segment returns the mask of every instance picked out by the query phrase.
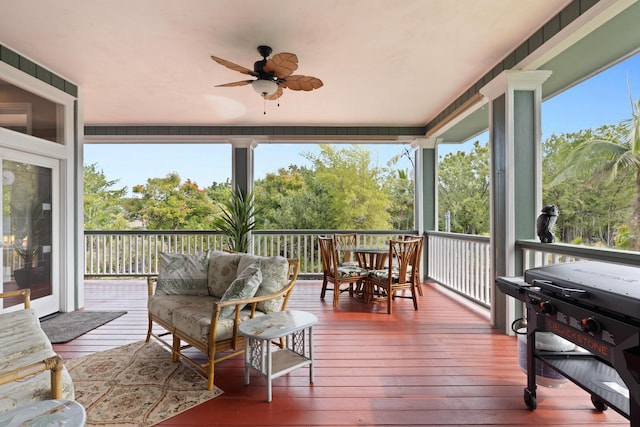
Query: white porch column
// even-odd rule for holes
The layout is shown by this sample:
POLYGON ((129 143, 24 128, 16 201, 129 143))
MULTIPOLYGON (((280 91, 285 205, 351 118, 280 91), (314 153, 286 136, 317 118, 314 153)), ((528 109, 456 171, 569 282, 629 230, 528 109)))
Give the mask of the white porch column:
POLYGON ((510 325, 518 315, 515 300, 498 291, 495 285, 495 278, 499 276, 514 276, 523 274, 521 254, 516 253, 515 242, 519 239, 530 239, 536 237, 535 220, 540 209, 542 197, 541 158, 541 85, 551 75, 550 71, 524 71, 506 70, 479 91, 490 100, 490 111, 491 211, 492 291, 492 323, 507 333, 511 333, 510 325))
MULTIPOLYGON (((417 138, 412 141, 411 145, 416 151, 415 176, 414 183, 415 187, 414 192, 414 227, 421 236, 426 231, 437 230, 438 225, 437 222, 438 208, 437 197, 438 192, 437 179, 437 138, 417 138)), ((422 281, 429 271, 428 260, 428 241, 426 239, 422 256, 422 281)))
MULTIPOLYGON (((231 173, 232 177, 231 188, 234 193, 238 188, 246 195, 253 191, 254 183, 254 150, 258 143, 257 141, 251 138, 231 138, 232 150, 232 169, 231 173)), ((250 242, 249 253, 254 253, 253 240, 251 236, 251 232, 249 232, 249 240, 250 242)))
POLYGON ((414 203, 415 209, 414 215, 415 221, 415 229, 421 234, 425 231, 437 230, 437 215, 438 211, 437 200, 437 154, 436 150, 437 138, 417 138, 412 141, 411 145, 416 151, 414 203))
POLYGON ((254 172, 254 149, 258 144, 256 140, 252 138, 234 138, 230 140, 232 147, 232 190, 239 188, 246 194, 253 190, 254 172))

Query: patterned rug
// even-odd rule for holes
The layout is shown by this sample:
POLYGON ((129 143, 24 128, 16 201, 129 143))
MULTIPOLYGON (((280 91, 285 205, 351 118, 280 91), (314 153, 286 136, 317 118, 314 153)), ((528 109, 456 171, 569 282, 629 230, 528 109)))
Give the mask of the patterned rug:
POLYGON ((211 391, 206 390, 206 380, 192 369, 180 363, 172 363, 169 351, 157 343, 136 342, 135 343, 64 362, 74 381, 76 400, 87 409, 87 426, 151 426, 222 394, 221 390, 217 388, 211 391))

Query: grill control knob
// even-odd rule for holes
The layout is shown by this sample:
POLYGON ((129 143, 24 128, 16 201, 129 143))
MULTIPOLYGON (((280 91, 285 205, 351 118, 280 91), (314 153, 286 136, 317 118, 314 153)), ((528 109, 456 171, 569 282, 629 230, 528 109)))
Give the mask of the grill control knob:
POLYGON ((541 312, 545 314, 553 314, 557 311, 554 305, 548 301, 541 301, 539 305, 541 309, 541 312))
POLYGON ((589 317, 587 318, 583 318, 581 321, 581 326, 583 331, 590 333, 597 333, 601 331, 601 326, 598 320, 597 320, 593 317, 589 317))

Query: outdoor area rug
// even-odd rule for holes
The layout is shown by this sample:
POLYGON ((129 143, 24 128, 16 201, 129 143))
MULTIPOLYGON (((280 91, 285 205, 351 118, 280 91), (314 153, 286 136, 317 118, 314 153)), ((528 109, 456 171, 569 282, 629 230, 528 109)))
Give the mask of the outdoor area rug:
POLYGON ((71 375, 75 389, 75 399, 85 407, 87 412, 87 426, 130 426, 143 427, 151 426, 222 394, 218 388, 208 392, 206 380, 194 370, 181 363, 172 363, 169 351, 159 344, 152 342, 137 342, 131 344, 64 362, 71 375))
POLYGON ((41 319, 41 326, 47 336, 52 344, 56 344, 65 343, 74 339, 127 313, 126 311, 74 311, 66 313, 60 313, 41 319))

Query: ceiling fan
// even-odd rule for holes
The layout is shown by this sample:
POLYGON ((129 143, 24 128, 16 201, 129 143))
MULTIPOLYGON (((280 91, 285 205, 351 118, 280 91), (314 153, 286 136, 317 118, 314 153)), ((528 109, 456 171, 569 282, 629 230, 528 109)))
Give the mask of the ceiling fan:
POLYGON ((295 54, 285 52, 277 54, 267 60, 272 51, 272 47, 261 45, 257 49, 263 59, 255 62, 253 70, 247 68, 224 59, 214 56, 210 56, 214 61, 232 70, 255 77, 255 80, 245 80, 218 85, 215 87, 227 87, 242 86, 251 84, 254 90, 266 100, 277 100, 283 93, 283 89, 310 91, 322 87, 323 83, 320 79, 310 76, 292 74, 298 67, 298 59, 295 54))

